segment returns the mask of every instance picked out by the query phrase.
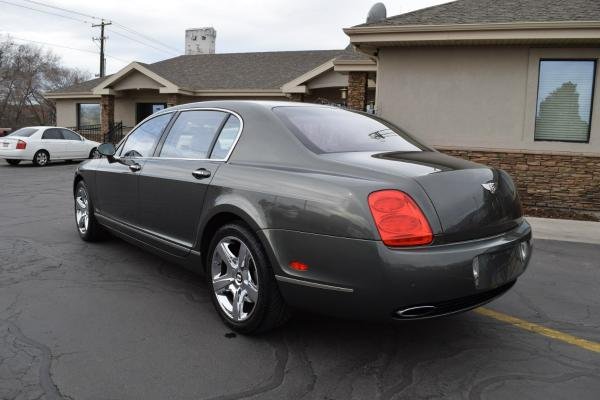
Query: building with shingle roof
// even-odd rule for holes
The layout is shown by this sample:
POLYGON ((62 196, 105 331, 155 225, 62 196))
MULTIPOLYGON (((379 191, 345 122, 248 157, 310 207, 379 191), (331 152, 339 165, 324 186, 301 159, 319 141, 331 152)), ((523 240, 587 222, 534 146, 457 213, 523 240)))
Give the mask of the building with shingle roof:
POLYGON ((376 112, 433 146, 449 153, 505 169, 516 179, 524 205, 528 210, 547 209, 600 213, 600 102, 598 96, 600 45, 600 0, 459 0, 398 15, 379 19, 344 29, 356 49, 377 61, 376 112))
POLYGON ((367 78, 367 95, 360 107, 365 108, 368 101, 374 102, 374 76, 377 65, 371 58, 348 47, 347 49, 233 53, 216 53, 183 55, 153 63, 133 62, 114 74, 101 78, 94 79, 57 90, 48 94, 57 104, 57 124, 84 131, 91 126, 103 125, 101 132, 107 132, 116 122, 130 128, 157 110, 173 105, 204 100, 234 98, 310 101, 345 105, 349 76, 361 70, 367 78))

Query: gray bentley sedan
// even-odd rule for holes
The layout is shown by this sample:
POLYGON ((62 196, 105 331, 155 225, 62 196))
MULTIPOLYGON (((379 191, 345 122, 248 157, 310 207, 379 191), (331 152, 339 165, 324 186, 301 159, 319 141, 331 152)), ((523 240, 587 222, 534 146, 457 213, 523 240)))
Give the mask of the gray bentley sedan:
POLYGON ((527 267, 531 253, 531 228, 522 216, 519 198, 510 176, 503 171, 448 156, 429 148, 393 124, 375 116, 323 105, 260 101, 210 101, 174 107, 158 112, 139 124, 116 147, 106 143, 98 148, 103 157, 82 163, 76 172, 73 189, 77 229, 83 241, 98 241, 108 232, 169 259, 205 273, 215 308, 228 326, 241 333, 262 332, 284 323, 294 308, 354 319, 403 320, 437 317, 475 308, 508 291, 527 267))

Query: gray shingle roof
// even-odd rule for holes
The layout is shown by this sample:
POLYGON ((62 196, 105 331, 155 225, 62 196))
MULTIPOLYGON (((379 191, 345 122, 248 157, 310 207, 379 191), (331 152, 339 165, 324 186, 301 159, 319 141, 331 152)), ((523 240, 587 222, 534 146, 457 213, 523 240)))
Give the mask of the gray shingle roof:
POLYGON ((371 58, 366 55, 366 54, 356 51, 350 43, 338 57, 336 57, 336 61, 371 61, 371 58))
POLYGON ((541 22, 580 21, 600 21, 600 0, 460 0, 444 4, 390 17, 384 20, 368 24, 362 24, 357 26, 424 25, 469 24, 492 23, 541 22))
MULTIPOLYGON (((278 90, 284 84, 322 64, 346 52, 342 50, 319 50, 268 52, 244 53, 229 53, 194 55, 184 55, 151 64, 141 64, 157 74, 182 88, 194 90, 278 90)), ((89 91, 100 83, 100 78, 55 91, 62 93, 69 93, 89 91)))
POLYGON ((148 65, 149 69, 181 87, 197 90, 226 89, 230 90, 241 89, 278 89, 284 84, 337 56, 341 54, 343 50, 317 50, 315 51, 293 51, 249 53, 231 53, 182 56, 148 65))
POLYGON ((90 91, 96 86, 100 84, 103 80, 108 78, 111 75, 101 78, 97 78, 66 87, 65 88, 61 88, 49 93, 81 93, 90 91))

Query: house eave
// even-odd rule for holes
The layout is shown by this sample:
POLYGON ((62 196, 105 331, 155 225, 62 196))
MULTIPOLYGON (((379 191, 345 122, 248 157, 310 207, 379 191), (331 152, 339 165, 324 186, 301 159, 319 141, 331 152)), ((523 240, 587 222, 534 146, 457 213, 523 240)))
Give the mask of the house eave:
POLYGON ((48 93, 44 96, 49 99, 72 99, 83 98, 87 99, 89 98, 100 99, 101 96, 90 92, 54 92, 52 93, 48 93))
POLYGON ((220 96, 243 97, 255 96, 257 97, 280 96, 284 95, 280 90, 266 89, 206 89, 204 90, 197 90, 193 91, 193 96, 203 97, 220 96))
POLYGON ((319 65, 311 70, 288 82, 281 86, 281 91, 284 93, 307 93, 307 89, 304 84, 308 81, 334 68, 334 63, 335 59, 331 59, 319 65))
POLYGON ((377 72, 377 63, 373 60, 336 60, 334 63, 334 71, 339 72, 377 72))
POLYGON ((345 28, 344 32, 350 37, 350 42, 369 55, 370 51, 365 51, 365 46, 377 47, 407 45, 484 44, 570 43, 600 43, 600 21, 569 21, 567 22, 531 22, 509 23, 470 24, 424 25, 374 26, 345 28))

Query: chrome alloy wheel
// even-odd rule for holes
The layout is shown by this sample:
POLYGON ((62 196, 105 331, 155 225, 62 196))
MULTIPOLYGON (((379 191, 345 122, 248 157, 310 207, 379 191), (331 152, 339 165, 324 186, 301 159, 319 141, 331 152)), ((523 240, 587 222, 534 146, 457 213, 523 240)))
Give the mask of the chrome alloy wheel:
POLYGON ((88 193, 84 187, 79 187, 75 199, 75 211, 76 221, 79 232, 83 235, 85 235, 88 229, 89 221, 89 208, 88 193))
POLYGON ((211 269, 212 285, 219 305, 223 312, 231 319, 238 322, 248 319, 256 307, 259 287, 257 269, 251 253, 247 246, 240 240, 231 236, 222 239, 217 245, 212 256, 211 269))
POLYGON ((48 162, 48 154, 43 151, 41 151, 36 154, 36 160, 37 164, 41 166, 45 166, 48 162))

